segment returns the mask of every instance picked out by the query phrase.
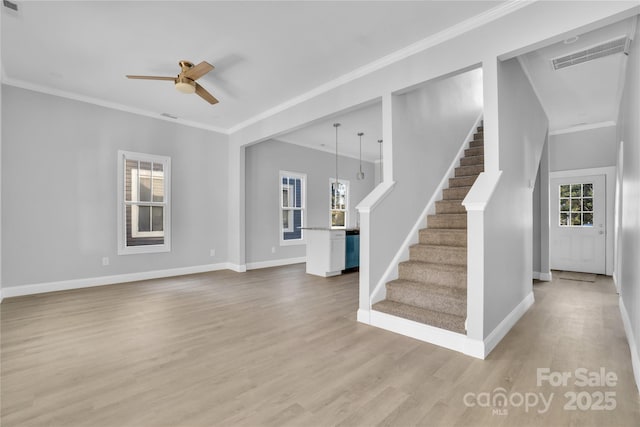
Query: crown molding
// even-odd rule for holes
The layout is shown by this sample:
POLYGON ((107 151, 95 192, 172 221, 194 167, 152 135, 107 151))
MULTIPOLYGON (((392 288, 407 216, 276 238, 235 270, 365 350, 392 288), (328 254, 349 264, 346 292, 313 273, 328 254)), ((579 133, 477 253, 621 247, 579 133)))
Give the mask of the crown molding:
POLYGON ((258 122, 345 84, 388 66, 449 40, 480 27, 529 5, 539 0, 509 0, 480 14, 445 29, 437 33, 403 48, 319 86, 309 91, 267 110, 228 129, 229 134, 234 133, 258 122))
POLYGON ((601 122, 589 124, 575 126, 554 130, 549 132, 549 135, 552 136, 571 133, 602 128, 616 126, 616 121, 605 121, 601 122))
POLYGON ((3 68, 2 73, 2 83, 10 86, 42 93, 60 97, 91 104, 107 108, 126 112, 172 123, 206 130, 227 135, 228 131, 225 129, 193 121, 186 120, 179 118, 172 118, 163 116, 158 113, 121 104, 112 102, 67 91, 57 89, 46 86, 7 77, 3 68))

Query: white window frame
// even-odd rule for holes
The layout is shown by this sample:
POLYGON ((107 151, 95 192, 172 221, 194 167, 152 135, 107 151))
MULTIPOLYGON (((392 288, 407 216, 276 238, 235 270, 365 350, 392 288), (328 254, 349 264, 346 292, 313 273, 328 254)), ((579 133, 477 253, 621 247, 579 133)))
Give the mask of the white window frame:
MULTIPOLYGON (((278 184, 278 198, 279 202, 278 209, 278 218, 279 242, 280 246, 286 246, 301 245, 306 243, 304 230, 301 231, 301 239, 284 240, 284 232, 293 232, 293 212, 299 209, 302 213, 302 226, 304 227, 306 223, 306 201, 307 197, 306 190, 306 186, 307 174, 285 171, 281 170, 279 173, 278 184), (302 199, 300 208, 293 208, 288 210, 290 216, 289 219, 289 228, 284 229, 283 224, 283 211, 284 213, 283 202, 282 179, 286 177, 301 180, 301 197, 302 199)), ((287 194, 291 195, 291 191, 287 194)))
POLYGON ((348 228, 349 224, 349 213, 350 191, 350 180, 337 179, 339 183, 344 185, 346 190, 345 193, 345 207, 344 211, 345 213, 345 217, 344 226, 332 226, 332 218, 331 214, 333 210, 342 211, 344 210, 340 209, 333 209, 331 198, 331 192, 332 186, 336 180, 335 178, 330 178, 329 183, 329 224, 331 229, 344 229, 348 228))
MULTIPOLYGON (((118 255, 140 254, 147 253, 169 252, 171 248, 171 196, 170 192, 171 188, 171 157, 118 150, 117 193, 117 203, 118 207, 117 224, 118 246, 118 255), (159 232, 141 232, 136 229, 132 229, 132 235, 135 237, 164 237, 164 243, 156 245, 127 246, 126 233, 126 208, 127 204, 125 200, 125 170, 126 160, 142 161, 147 162, 159 163, 163 165, 163 173, 164 193, 163 202, 154 202, 144 203, 153 206, 163 206, 163 231, 159 232)), ((136 205, 131 204, 132 208, 137 208, 136 205)))

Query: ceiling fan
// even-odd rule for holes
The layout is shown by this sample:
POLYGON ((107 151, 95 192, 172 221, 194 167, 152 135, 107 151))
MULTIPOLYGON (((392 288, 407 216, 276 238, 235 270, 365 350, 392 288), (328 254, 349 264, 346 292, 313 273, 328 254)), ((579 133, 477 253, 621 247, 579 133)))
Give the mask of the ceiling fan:
POLYGON ((219 102, 218 100, 200 85, 195 81, 215 68, 204 60, 197 65, 185 60, 179 62, 181 70, 177 77, 149 76, 129 75, 125 76, 130 79, 165 80, 174 81, 175 87, 179 92, 189 94, 195 93, 211 104, 215 104, 219 102))

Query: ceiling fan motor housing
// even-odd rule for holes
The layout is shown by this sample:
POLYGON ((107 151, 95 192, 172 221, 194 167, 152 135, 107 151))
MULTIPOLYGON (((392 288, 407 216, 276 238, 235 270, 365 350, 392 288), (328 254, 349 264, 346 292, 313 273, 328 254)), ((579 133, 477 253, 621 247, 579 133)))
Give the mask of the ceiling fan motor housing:
POLYGON ((175 87, 178 91, 182 93, 189 94, 195 93, 196 89, 196 85, 195 81, 189 78, 180 75, 176 78, 175 83, 175 87))

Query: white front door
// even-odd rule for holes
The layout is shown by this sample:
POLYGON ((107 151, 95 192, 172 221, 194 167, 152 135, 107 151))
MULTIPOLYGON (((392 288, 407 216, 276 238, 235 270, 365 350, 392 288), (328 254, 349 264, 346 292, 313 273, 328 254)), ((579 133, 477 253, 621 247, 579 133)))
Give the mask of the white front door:
POLYGON ((606 199, 606 175, 594 175, 592 176, 553 178, 550 183, 550 264, 552 269, 561 270, 605 274, 606 270, 606 229, 605 225, 606 199))

